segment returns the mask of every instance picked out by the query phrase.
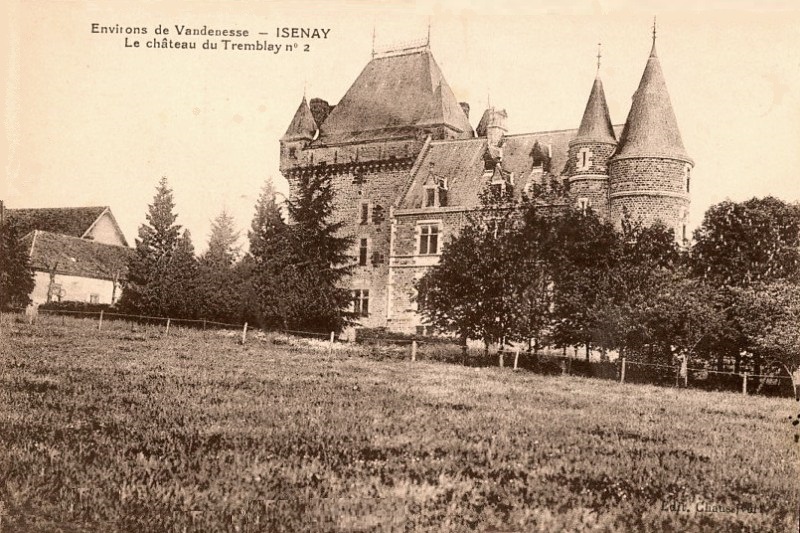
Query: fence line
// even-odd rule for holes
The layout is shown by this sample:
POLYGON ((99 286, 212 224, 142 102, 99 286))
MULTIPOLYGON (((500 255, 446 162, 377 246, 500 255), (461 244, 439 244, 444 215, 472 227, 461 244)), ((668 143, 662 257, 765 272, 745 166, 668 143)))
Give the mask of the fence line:
MULTIPOLYGON (((240 343, 245 344, 247 330, 255 329, 246 323, 240 324, 225 323, 204 319, 189 319, 107 312, 105 310, 91 311, 44 309, 37 309, 35 313, 42 313, 54 315, 84 315, 99 316, 98 330, 104 317, 128 318, 166 321, 166 333, 168 333, 170 323, 194 323, 206 325, 215 325, 242 330, 240 343)), ((634 365, 667 369, 682 376, 686 384, 689 372, 703 372, 724 375, 737 376, 743 379, 743 394, 747 391, 747 382, 748 378, 784 379, 795 380, 792 376, 768 374, 753 374, 746 372, 733 372, 691 367, 682 368, 682 365, 669 365, 628 360, 624 356, 614 361, 601 361, 600 364, 615 365, 620 371, 620 382, 625 382, 626 366, 634 365)), ((358 342, 377 344, 386 343, 410 345, 410 361, 417 361, 418 345, 433 346, 446 343, 404 338, 372 337, 358 342)), ((331 354, 336 337, 335 332, 328 333, 296 330, 282 329, 275 332, 289 335, 319 337, 329 341, 327 353, 331 354)), ((494 352, 498 357, 498 366, 502 369, 505 365, 504 354, 514 355, 513 369, 517 370, 520 353, 527 353, 517 347, 513 349, 501 348, 494 352)), ((539 354, 535 356, 547 360, 569 362, 569 369, 563 366, 562 373, 571 373, 571 363, 583 359, 562 355, 539 354)), ((11 308, 10 311, 27 313, 26 308, 11 308)), ((29 322, 34 319, 29 315, 29 322)))

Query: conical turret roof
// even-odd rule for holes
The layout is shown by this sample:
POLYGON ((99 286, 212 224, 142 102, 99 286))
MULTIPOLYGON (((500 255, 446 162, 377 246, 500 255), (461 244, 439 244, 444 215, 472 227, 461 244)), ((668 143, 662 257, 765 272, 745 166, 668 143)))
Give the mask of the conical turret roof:
POLYGON ((616 143, 616 137, 613 130, 604 92, 602 82, 598 76, 594 81, 577 135, 576 140, 581 140, 601 142, 616 143))
POLYGON ((664 157, 680 159, 691 162, 684 148, 656 50, 655 40, 638 88, 632 98, 632 104, 614 158, 640 157, 664 157))
POLYGON ((308 104, 304 96, 286 132, 281 140, 286 141, 304 139, 313 139, 318 129, 308 104))

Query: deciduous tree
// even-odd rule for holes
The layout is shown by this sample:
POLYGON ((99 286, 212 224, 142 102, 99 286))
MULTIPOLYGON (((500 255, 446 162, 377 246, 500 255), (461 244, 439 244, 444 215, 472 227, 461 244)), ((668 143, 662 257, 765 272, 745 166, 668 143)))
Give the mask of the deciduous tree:
POLYGON ((764 197, 741 202, 725 201, 708 208, 702 224, 694 233, 695 243, 692 249, 692 263, 694 274, 718 285, 745 286, 752 283, 765 282, 782 279, 792 279, 797 281, 800 274, 800 205, 787 203, 773 197, 764 197))

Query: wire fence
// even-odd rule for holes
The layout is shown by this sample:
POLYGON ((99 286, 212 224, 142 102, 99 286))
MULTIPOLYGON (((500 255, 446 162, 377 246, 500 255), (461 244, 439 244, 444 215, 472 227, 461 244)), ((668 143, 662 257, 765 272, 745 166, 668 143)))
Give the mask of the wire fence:
MULTIPOLYGON (((31 325, 58 325, 69 328, 66 318, 80 319, 81 323, 90 322, 92 328, 99 331, 116 327, 132 330, 155 328, 159 337, 178 334, 180 328, 205 331, 225 331, 227 335, 236 335, 240 344, 247 343, 248 333, 263 336, 268 333, 273 335, 272 341, 277 344, 289 344, 300 339, 322 341, 302 348, 324 348, 330 356, 335 350, 347 355, 367 356, 379 359, 436 361, 475 367, 494 367, 524 370, 546 375, 569 375, 617 381, 621 383, 639 383, 711 390, 740 390, 745 394, 761 394, 785 396, 797 396, 800 392, 794 378, 785 371, 776 373, 740 372, 720 370, 683 364, 666 364, 623 357, 613 360, 591 361, 583 358, 504 347, 492 351, 469 348, 448 337, 396 336, 370 336, 366 338, 337 336, 335 332, 308 331, 288 329, 265 331, 252 327, 247 323, 230 323, 199 318, 191 319, 121 313, 107 310, 89 311, 58 309, 37 309, 34 313, 28 308, 11 309, 12 322, 25 322, 31 325)), ((9 328, 0 312, 0 337, 9 328)))

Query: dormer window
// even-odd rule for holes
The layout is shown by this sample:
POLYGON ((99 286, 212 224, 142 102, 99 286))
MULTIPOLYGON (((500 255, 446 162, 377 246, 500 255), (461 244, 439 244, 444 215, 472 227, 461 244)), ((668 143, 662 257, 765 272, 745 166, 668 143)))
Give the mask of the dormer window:
POLYGON ((498 198, 506 194, 509 194, 513 192, 514 178, 514 174, 503 171, 502 165, 498 163, 492 174, 492 178, 489 184, 490 191, 493 197, 498 198))
POLYGON ((587 148, 581 148, 577 154, 576 170, 581 171, 589 170, 592 165, 592 159, 593 155, 591 151, 587 148))
POLYGON ((425 192, 424 207, 443 207, 447 205, 447 178, 437 176, 431 173, 428 178, 425 184, 425 192))
POLYGON ((491 152, 487 149, 484 154, 483 158, 484 166, 484 174, 491 174, 494 170, 498 163, 498 159, 493 156, 491 152))
POLYGON ((425 190, 425 194, 426 198, 425 201, 425 207, 434 207, 436 203, 436 186, 427 186, 425 190))

